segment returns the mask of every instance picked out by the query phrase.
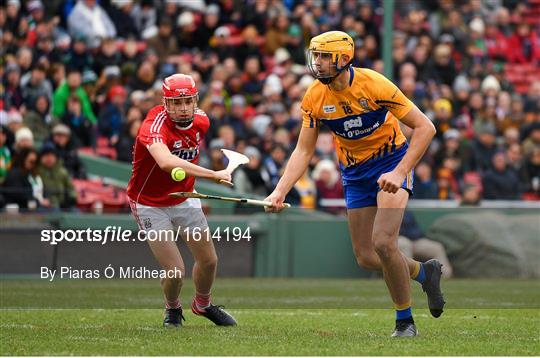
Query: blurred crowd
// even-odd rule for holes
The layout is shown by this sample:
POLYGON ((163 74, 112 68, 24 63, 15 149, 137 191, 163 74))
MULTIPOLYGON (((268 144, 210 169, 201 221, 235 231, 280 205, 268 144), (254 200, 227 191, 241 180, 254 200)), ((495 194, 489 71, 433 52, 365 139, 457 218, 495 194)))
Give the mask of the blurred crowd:
MULTIPOLYGON (((301 124, 300 101, 313 79, 305 69, 305 49, 313 35, 336 28, 347 32, 354 38, 356 47, 353 65, 385 72, 381 58, 382 40, 382 4, 380 0, 241 1, 237 0, 47 0, 2 0, 0 10, 1 46, 0 178, 3 202, 42 210, 74 207, 77 200, 71 178, 86 179, 86 172, 78 154, 81 149, 130 163, 135 134, 149 109, 161 102, 161 80, 176 71, 193 76, 200 91, 199 107, 208 114, 212 124, 202 151, 201 165, 217 170, 226 166, 220 148, 234 149, 250 156, 250 163, 235 173, 236 189, 264 196, 275 186, 296 143, 301 124)), ((401 0, 396 2, 393 41, 394 82, 436 124, 437 136, 415 172, 415 199, 459 200, 465 205, 477 205, 482 199, 533 200, 540 199, 540 4, 538 0, 401 0)), ((324 204, 324 200, 344 197, 330 131, 323 127, 309 168, 286 200, 307 208, 323 207, 337 213, 344 209, 324 204)))

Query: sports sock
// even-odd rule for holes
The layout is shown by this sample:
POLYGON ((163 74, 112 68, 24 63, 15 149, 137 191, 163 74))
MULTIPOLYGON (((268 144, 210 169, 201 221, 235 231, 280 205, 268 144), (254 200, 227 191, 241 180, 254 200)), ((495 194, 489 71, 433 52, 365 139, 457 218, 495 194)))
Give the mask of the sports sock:
POLYGON ((414 321, 412 315, 412 311, 411 307, 409 307, 407 308, 402 310, 396 309, 396 321, 401 321, 410 323, 414 323, 414 321))
POLYGON ((197 309, 204 309, 210 306, 210 301, 211 295, 210 293, 206 294, 201 294, 197 292, 194 299, 194 302, 196 306, 197 309))
POLYGON ((181 303, 179 299, 177 298, 176 300, 172 301, 165 300, 165 305, 167 309, 170 309, 181 308, 181 303))
POLYGON ((422 283, 425 281, 426 277, 425 273, 424 266, 422 263, 418 262, 416 262, 416 266, 414 271, 411 274, 411 278, 415 280, 420 283, 422 283))

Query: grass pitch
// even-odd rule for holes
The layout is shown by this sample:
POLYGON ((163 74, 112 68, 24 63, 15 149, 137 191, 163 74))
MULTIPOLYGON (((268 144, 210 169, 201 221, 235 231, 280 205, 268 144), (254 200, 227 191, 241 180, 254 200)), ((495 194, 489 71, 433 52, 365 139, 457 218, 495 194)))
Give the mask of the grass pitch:
MULTIPOLYGON (((540 281, 496 280, 451 280, 443 284, 449 307, 440 319, 429 316, 424 296, 418 284, 413 283, 415 317, 421 336, 414 339, 390 339, 394 316, 383 280, 332 280, 220 279, 214 291, 215 302, 226 306, 239 322, 239 326, 234 328, 215 327, 209 322, 186 311, 187 322, 181 330, 161 329, 162 305, 159 282, 149 280, 100 280, 76 281, 2 280, 0 296, 0 354, 5 355, 540 355, 540 281)), ((184 305, 188 306, 193 290, 191 283, 187 282, 182 294, 184 305)))

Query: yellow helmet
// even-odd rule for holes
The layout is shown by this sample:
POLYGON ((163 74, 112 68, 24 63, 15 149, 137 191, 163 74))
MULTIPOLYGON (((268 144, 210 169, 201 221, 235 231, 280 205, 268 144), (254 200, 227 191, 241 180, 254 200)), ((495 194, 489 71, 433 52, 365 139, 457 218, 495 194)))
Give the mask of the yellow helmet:
POLYGON ((354 43, 352 38, 347 33, 340 31, 329 31, 312 38, 308 50, 308 66, 313 75, 323 83, 328 84, 338 75, 344 70, 349 67, 354 56, 354 43), (336 69, 334 74, 331 68, 324 69, 318 64, 316 62, 319 56, 327 57, 330 61, 330 65, 336 69), (344 66, 340 68, 339 61, 343 55, 347 55, 349 58, 349 62, 344 66))

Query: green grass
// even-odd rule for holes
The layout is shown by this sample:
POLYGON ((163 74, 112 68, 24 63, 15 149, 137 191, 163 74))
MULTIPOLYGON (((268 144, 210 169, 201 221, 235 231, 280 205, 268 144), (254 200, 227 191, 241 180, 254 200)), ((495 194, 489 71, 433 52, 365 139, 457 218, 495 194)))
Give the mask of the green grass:
MULTIPOLYGON (((538 281, 500 280, 453 280, 443 283, 449 307, 440 319, 433 319, 425 308, 425 299, 417 284, 413 282, 415 317, 421 336, 411 340, 390 338, 394 317, 384 283, 379 280, 293 280, 271 279, 218 279, 214 294, 216 303, 223 303, 239 322, 236 328, 219 328, 202 318, 186 313, 187 324, 180 330, 165 330, 161 328, 161 294, 157 281, 131 280, 58 281, 51 283, 35 280, 2 280, 0 288, 0 354, 5 355, 540 355, 540 285, 538 281)), ((186 304, 193 293, 193 285, 187 281, 182 296, 186 304)))

